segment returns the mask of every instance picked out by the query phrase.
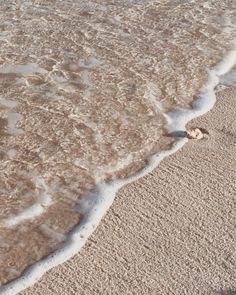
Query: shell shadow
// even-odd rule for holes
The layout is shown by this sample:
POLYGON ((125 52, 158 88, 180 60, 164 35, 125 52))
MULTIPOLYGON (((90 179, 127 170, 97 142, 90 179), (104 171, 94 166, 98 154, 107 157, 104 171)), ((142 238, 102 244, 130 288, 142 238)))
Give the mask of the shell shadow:
POLYGON ((187 137, 187 132, 182 130, 179 130, 166 134, 167 137, 182 138, 187 137))

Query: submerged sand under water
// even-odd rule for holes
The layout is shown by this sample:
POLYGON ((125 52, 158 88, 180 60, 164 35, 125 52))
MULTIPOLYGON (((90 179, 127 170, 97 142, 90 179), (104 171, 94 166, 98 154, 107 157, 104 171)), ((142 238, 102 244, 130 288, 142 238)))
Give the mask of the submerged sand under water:
POLYGON ((25 2, 1 1, 0 20, 1 53, 0 58, 0 177, 0 283, 4 284, 17 277, 30 265, 57 248, 66 238, 71 229, 80 222, 83 214, 78 202, 81 196, 93 189, 96 185, 104 181, 132 175, 144 166, 149 156, 167 147, 173 140, 164 132, 165 120, 163 113, 179 107, 189 108, 207 79, 207 70, 221 60, 225 52, 229 50, 236 35, 236 3, 216 1, 120 1, 96 1, 33 1, 25 2))

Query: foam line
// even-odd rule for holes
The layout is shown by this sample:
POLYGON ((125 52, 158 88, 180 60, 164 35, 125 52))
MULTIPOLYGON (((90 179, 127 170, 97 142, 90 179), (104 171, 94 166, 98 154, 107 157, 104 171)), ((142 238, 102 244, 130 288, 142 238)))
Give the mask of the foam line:
POLYGON ((7 218, 2 220, 1 223, 2 226, 7 227, 12 227, 17 225, 23 221, 28 220, 26 219, 31 219, 40 215, 43 213, 44 209, 41 205, 37 203, 13 215, 11 215, 7 218))
POLYGON ((35 179, 35 183, 37 188, 42 190, 43 188, 43 192, 39 192, 37 198, 36 203, 16 213, 11 215, 5 219, 1 220, 0 225, 4 226, 5 227, 12 227, 17 225, 23 221, 27 220, 32 219, 42 214, 46 209, 46 207, 50 206, 52 202, 52 198, 50 194, 49 193, 49 189, 44 180, 40 177, 36 177, 35 179))
MULTIPOLYGON (((27 269, 21 277, 6 285, 0 288, 0 294, 5 295, 14 295, 33 284, 47 271, 53 267, 64 262, 76 254, 85 243, 88 238, 93 232, 112 203, 118 190, 123 186, 137 180, 152 171, 166 157, 174 153, 184 145, 188 140, 184 138, 175 142, 171 149, 163 151, 151 157, 147 166, 135 175, 122 180, 120 179, 106 183, 99 184, 94 191, 80 199, 78 206, 81 211, 84 215, 84 217, 80 224, 72 231, 66 242, 61 245, 63 246, 47 257, 37 262, 27 269)), ((179 109, 165 115, 167 120, 167 127, 170 132, 185 130, 186 123, 195 118, 209 111, 214 105, 216 100, 214 90, 219 82, 219 78, 230 70, 236 62, 236 50, 234 49, 227 54, 219 64, 209 71, 209 77, 208 82, 201 92, 198 98, 193 104, 192 109, 179 109)))

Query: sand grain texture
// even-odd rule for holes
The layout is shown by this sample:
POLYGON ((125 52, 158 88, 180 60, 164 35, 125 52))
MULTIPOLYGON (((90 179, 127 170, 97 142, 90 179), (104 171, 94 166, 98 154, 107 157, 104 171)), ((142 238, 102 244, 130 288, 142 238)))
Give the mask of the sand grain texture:
POLYGON ((191 122, 190 127, 196 126, 207 129, 210 134, 208 139, 199 141, 191 141, 180 151, 164 160, 154 172, 134 183, 122 189, 117 196, 112 207, 96 231, 90 238, 85 247, 76 256, 60 266, 56 267, 46 274, 37 284, 20 293, 21 295, 42 294, 48 295, 63 294, 79 294, 83 295, 98 294, 180 294, 232 294, 236 289, 236 277, 235 273, 236 253, 235 227, 236 223, 236 189, 235 185, 236 171, 236 123, 235 119, 236 99, 236 87, 230 87, 218 93, 218 99, 215 108, 205 116, 191 122))

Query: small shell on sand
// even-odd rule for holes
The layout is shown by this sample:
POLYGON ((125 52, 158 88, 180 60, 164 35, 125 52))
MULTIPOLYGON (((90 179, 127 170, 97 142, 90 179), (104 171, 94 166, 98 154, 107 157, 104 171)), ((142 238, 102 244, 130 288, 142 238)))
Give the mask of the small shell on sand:
POLYGON ((187 137, 188 139, 192 139, 199 140, 203 138, 204 136, 203 132, 198 128, 192 128, 194 129, 187 130, 187 137))

